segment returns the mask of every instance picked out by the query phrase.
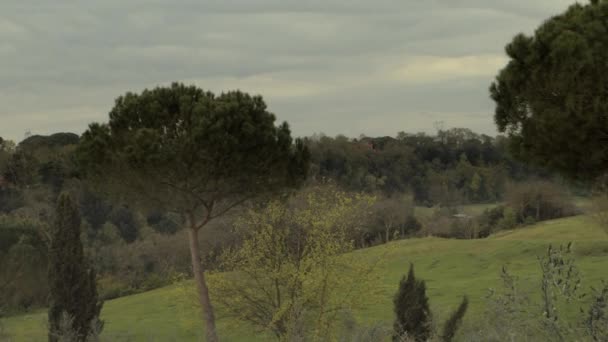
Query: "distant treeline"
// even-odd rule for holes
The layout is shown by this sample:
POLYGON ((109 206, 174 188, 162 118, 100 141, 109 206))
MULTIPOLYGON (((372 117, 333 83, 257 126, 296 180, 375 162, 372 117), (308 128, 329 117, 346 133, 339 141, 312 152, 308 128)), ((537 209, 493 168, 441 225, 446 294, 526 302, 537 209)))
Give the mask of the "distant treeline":
MULTIPOLYGON (((493 137, 475 133, 464 127, 438 131, 436 135, 400 133, 395 137, 370 137, 350 138, 343 136, 330 137, 322 135, 314 135, 305 139, 312 155, 310 182, 331 180, 346 190, 379 193, 389 196, 396 194, 411 193, 416 204, 429 206, 436 205, 446 206, 468 203, 494 202, 501 200, 506 182, 551 177, 548 172, 521 163, 512 158, 508 152, 509 139, 503 136, 493 137)), ((16 187, 47 186, 56 193, 62 189, 65 183, 78 178, 78 170, 71 154, 80 138, 74 133, 58 133, 48 136, 31 136, 15 146, 0 138, 0 212, 7 212, 19 207, 20 197, 16 187)), ((103 213, 109 212, 109 208, 98 208, 103 213)), ((86 198, 87 201, 96 202, 95 198, 86 198)), ((99 218, 92 218, 97 226, 99 218)), ((154 220, 160 220, 157 214, 154 220)))
POLYGON ((509 181, 520 181, 532 178, 546 178, 551 175, 544 171, 518 162, 508 154, 508 138, 502 136, 494 137, 478 134, 464 128, 454 128, 447 130, 440 130, 436 135, 399 133, 396 137, 362 137, 355 139, 339 136, 334 138, 321 135, 316 135, 308 138, 307 142, 312 154, 311 181, 331 179, 344 188, 353 191, 380 192, 388 196, 403 193, 411 193, 416 204, 428 206, 436 205, 447 206, 468 203, 493 202, 500 200, 503 196, 505 184, 509 181))

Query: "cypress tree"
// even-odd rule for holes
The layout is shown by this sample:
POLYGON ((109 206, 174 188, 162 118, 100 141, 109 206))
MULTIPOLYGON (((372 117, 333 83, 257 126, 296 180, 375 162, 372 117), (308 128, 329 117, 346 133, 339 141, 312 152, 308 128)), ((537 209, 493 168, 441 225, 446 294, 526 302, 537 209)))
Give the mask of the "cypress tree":
POLYGON ((425 341, 429 339, 431 335, 431 314, 426 293, 426 286, 424 281, 415 279, 413 263, 410 267, 407 277, 404 276, 400 282, 399 289, 394 298, 394 309, 396 317, 394 325, 393 341, 401 341, 404 336, 412 338, 416 341, 425 341))
POLYGON ((465 296, 462 301, 457 310, 453 312, 449 319, 446 321, 443 332, 443 341, 447 342, 451 342, 454 338, 458 329, 460 326, 467 310, 468 306, 468 298, 465 296))
POLYGON ((100 330, 101 324, 98 320, 102 305, 98 298, 96 286, 96 273, 86 262, 80 237, 81 218, 76 205, 72 200, 69 194, 63 193, 58 197, 55 218, 50 231, 48 278, 49 284, 49 309, 48 313, 49 327, 49 342, 57 342, 62 334, 62 319, 67 316, 71 321, 70 332, 77 342, 85 342, 94 329, 100 330), (92 326, 99 323, 97 327, 92 326))

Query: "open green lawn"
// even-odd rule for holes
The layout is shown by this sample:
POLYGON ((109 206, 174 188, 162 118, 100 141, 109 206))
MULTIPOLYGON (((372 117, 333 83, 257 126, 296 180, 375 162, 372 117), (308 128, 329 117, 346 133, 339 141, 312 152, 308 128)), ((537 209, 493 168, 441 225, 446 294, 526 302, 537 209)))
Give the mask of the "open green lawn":
MULTIPOLYGON (((484 297, 489 289, 500 285, 498 276, 502 265, 507 265, 511 271, 532 286, 538 279, 536 256, 541 255, 549 244, 557 244, 573 241, 578 263, 585 277, 585 287, 598 283, 601 278, 608 278, 608 235, 588 215, 546 222, 529 227, 501 233, 484 240, 450 240, 435 238, 427 238, 406 240, 354 252, 363 260, 382 260, 373 279, 375 291, 366 298, 368 303, 354 313, 362 323, 385 323, 390 325, 392 321, 392 299, 399 280, 407 270, 409 263, 414 262, 418 276, 426 280, 431 304, 435 314, 441 319, 457 305, 462 295, 468 294, 471 304, 467 319, 471 320, 483 312, 484 297)), ((149 341, 198 341, 202 335, 197 324, 198 312, 194 303, 184 302, 182 293, 192 284, 187 282, 183 284, 109 301, 105 304, 102 316, 106 323, 103 335, 114 341, 126 340, 149 341)), ((32 314, 8 318, 2 322, 15 341, 45 341, 45 311, 32 314)), ((219 332, 224 341, 264 341, 273 339, 267 336, 253 334, 249 328, 226 319, 219 319, 219 332)))

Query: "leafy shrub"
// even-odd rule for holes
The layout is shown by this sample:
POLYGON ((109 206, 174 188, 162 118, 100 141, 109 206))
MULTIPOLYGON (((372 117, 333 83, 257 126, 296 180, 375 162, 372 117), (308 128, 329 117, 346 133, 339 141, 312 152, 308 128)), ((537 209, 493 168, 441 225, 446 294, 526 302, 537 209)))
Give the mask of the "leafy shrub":
POLYGON ((22 239, 26 239, 31 244, 36 247, 45 247, 39 233, 39 223, 31 220, 20 219, 8 216, 0 215, 0 252, 7 252, 11 247, 22 239))
POLYGON ((24 205, 24 198, 23 193, 19 191, 13 187, 4 186, 0 185, 0 213, 9 213, 14 210, 24 205))
POLYGON ((503 212, 503 216, 497 223, 497 229, 500 230, 507 230, 515 228, 518 224, 516 214, 514 210, 510 208, 505 208, 503 212))
POLYGON ((150 226, 157 232, 165 234, 175 234, 180 227, 177 219, 164 214, 159 212, 152 212, 147 216, 146 220, 148 225, 150 226))
POLYGON ((538 287, 528 291, 523 291, 518 278, 511 274, 503 267, 501 273, 503 287, 498 290, 491 290, 488 300, 485 320, 477 322, 478 326, 467 334, 466 340, 475 341, 585 341, 608 341, 608 335, 608 283, 603 283, 599 289, 591 288, 591 292, 583 293, 583 274, 579 272, 570 244, 556 248, 549 246, 545 255, 538 257, 540 276, 541 280, 538 287))
POLYGON ((479 226, 479 237, 483 238, 488 236, 497 230, 498 225, 499 221, 503 219, 505 207, 501 205, 494 208, 484 210, 484 212, 477 218, 477 222, 479 226))
POLYGON ((480 215, 476 219, 479 226, 479 237, 486 237, 495 232, 501 230, 509 230, 521 225, 531 225, 541 221, 570 216, 580 213, 569 199, 569 196, 564 189, 555 184, 544 181, 537 181, 517 184, 510 187, 505 197, 506 204, 491 209, 487 209, 480 215))
POLYGON ((121 236, 127 243, 131 243, 135 241, 138 236, 139 226, 132 211, 125 207, 121 207, 113 210, 110 216, 110 222, 114 224, 118 229, 121 236))
POLYGON ((579 212, 569 199, 569 196, 565 190, 556 184, 545 181, 536 181, 517 184, 510 186, 506 194, 505 199, 507 206, 513 209, 518 223, 524 223, 528 217, 532 217, 537 222, 575 215, 579 212))
POLYGON ((102 277, 98 278, 97 283, 99 291, 99 295, 100 299, 105 300, 109 300, 133 294, 137 291, 132 288, 126 283, 120 279, 111 275, 107 275, 102 277))
POLYGON ((441 216, 435 216, 425 222, 425 233, 431 236, 435 236, 444 238, 448 238, 452 237, 454 227, 453 226, 455 219, 451 217, 441 216))
POLYGON ((413 234, 420 229, 420 225, 413 215, 414 208, 412 199, 406 196, 395 196, 391 198, 384 198, 377 200, 371 210, 371 214, 368 216, 366 224, 362 226, 359 230, 354 232, 354 237, 358 247, 364 247, 384 243, 413 234))
MULTIPOLYGON (((183 235, 188 233, 183 229, 172 235, 163 234, 151 231, 144 239, 139 239, 130 244, 126 244, 122 239, 116 240, 116 228, 110 223, 106 223, 103 229, 99 230, 96 238, 89 247, 88 252, 94 261, 94 265, 98 268, 100 276, 100 293, 102 298, 107 299, 115 298, 145 291, 171 284, 176 273, 191 274, 191 258, 186 239, 183 235)), ((214 270, 219 268, 218 257, 221 251, 229 246, 237 246, 239 238, 232 229, 228 229, 227 225, 231 224, 228 216, 225 221, 212 222, 200 237, 198 242, 209 252, 203 255, 203 261, 208 269, 214 270), (213 236, 213 240, 208 237, 213 236)))
POLYGON ((350 234, 354 227, 361 224, 362 218, 373 204, 374 198, 367 195, 346 193, 333 187, 318 187, 308 189, 285 201, 272 201, 259 210, 251 210, 237 222, 235 229, 243 233, 244 241, 238 248, 227 250, 221 258, 228 272, 219 275, 211 285, 211 291, 225 309, 225 314, 274 334, 279 340, 298 341, 304 340, 307 332, 314 341, 335 340, 336 328, 338 315, 358 304, 369 290, 368 281, 375 264, 361 263, 349 254, 354 248, 350 234))
POLYGON ((422 229, 422 225, 420 221, 412 214, 408 215, 404 223, 404 225, 403 229, 405 234, 404 233, 405 236, 412 235, 417 233, 422 229))
POLYGON ((46 284, 46 246, 39 233, 37 224, 33 221, 17 219, 3 215, 0 219, 0 307, 10 312, 17 312, 45 305, 48 291, 46 284))

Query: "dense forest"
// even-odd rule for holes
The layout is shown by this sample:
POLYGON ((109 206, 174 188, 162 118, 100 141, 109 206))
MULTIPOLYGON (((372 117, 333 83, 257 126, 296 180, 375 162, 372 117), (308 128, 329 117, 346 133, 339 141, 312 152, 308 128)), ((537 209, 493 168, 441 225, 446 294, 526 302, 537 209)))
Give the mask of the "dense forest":
MULTIPOLYGON (((353 139, 343 136, 331 137, 317 135, 303 139, 311 154, 310 174, 306 187, 333 185, 350 193, 367 193, 378 198, 365 225, 352 233, 357 245, 362 247, 410 236, 429 235, 462 238, 477 238, 486 236, 498 227, 509 228, 517 224, 573 214, 575 210, 569 206, 563 213, 549 212, 552 205, 561 210, 566 204, 553 204, 567 197, 556 178, 546 171, 528 166, 511 158, 507 149, 507 138, 479 135, 467 129, 456 128, 438 132, 434 135, 400 133, 395 137, 362 137, 353 139), (531 181, 546 188, 537 192, 545 195, 544 214, 537 217, 533 201, 516 216, 504 219, 505 208, 498 204, 509 200, 514 204, 528 194, 515 194, 513 185, 531 181), (493 206, 473 219, 459 212, 459 207, 468 204, 488 204, 493 206)), ((101 294, 106 299, 147 290, 168 284, 178 272, 190 273, 188 252, 182 237, 185 222, 180 216, 156 210, 139 208, 109 196, 96 186, 81 177, 73 156, 79 142, 79 136, 71 133, 58 133, 48 136, 31 136, 16 145, 3 139, 0 157, 0 235, 3 279, 2 306, 8 313, 44 306, 47 294, 44 279, 46 272, 46 237, 57 197, 66 190, 76 194, 79 209, 83 219, 83 238, 86 248, 100 274, 101 294)), ((234 215, 212 225, 201 241, 208 252, 204 257, 211 268, 220 266, 214 261, 223 248, 239 243, 240 238, 231 227, 234 215)))
POLYGON ((535 169, 513 159, 508 153, 506 137, 500 136, 496 138, 477 134, 468 129, 456 128, 438 131, 436 135, 399 133, 396 137, 389 137, 349 139, 343 136, 332 138, 324 136, 314 136, 308 139, 308 145, 312 153, 312 180, 331 179, 341 186, 352 191, 378 192, 390 197, 396 194, 411 193, 416 204, 423 206, 453 206, 458 204, 495 202, 501 200, 507 182, 536 178, 549 178, 550 174, 540 169, 535 169))

